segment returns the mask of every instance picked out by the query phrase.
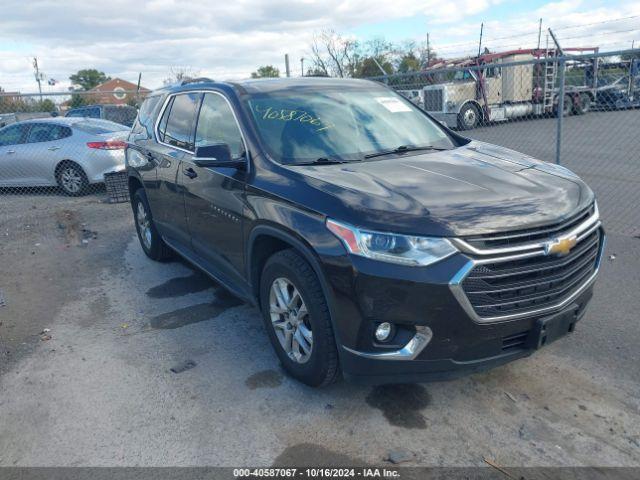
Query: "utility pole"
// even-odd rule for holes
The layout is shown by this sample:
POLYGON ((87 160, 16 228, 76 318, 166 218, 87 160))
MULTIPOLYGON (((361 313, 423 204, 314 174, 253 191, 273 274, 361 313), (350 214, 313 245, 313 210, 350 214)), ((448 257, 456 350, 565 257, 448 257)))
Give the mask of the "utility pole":
POLYGON ((301 76, 304 77, 304 58, 300 58, 301 70, 301 76))
POLYGON ((480 57, 482 44, 483 30, 483 23, 481 23, 481 27, 480 34, 478 50, 478 57, 480 57))
POLYGON ((289 59, 289 55, 287 54, 285 54, 285 63, 286 77, 290 77, 290 70, 289 59))
POLYGON ((426 67, 429 68, 430 64, 430 36, 428 32, 427 35, 426 39, 427 43, 427 63, 426 67))
POLYGON ((538 37, 537 44, 537 50, 541 49, 540 48, 541 37, 542 23, 542 18, 540 18, 539 21, 538 37))
POLYGON ((42 102, 43 98, 42 97, 42 93, 41 84, 42 76, 39 71, 38 60, 37 62, 37 57, 33 57, 33 65, 35 72, 35 78, 37 83, 38 83, 40 102, 42 102))

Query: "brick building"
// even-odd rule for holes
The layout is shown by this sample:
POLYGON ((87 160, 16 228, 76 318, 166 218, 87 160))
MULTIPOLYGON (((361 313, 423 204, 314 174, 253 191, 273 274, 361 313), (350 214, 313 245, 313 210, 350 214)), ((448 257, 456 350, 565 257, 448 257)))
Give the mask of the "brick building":
MULTIPOLYGON (((113 78, 97 86, 90 90, 91 94, 91 103, 100 104, 125 105, 135 98, 135 93, 126 93, 129 92, 135 92, 137 88, 136 84, 117 78, 113 78), (100 93, 102 92, 113 92, 111 93, 100 93)), ((140 89, 140 95, 143 97, 151 91, 141 86, 140 89)))

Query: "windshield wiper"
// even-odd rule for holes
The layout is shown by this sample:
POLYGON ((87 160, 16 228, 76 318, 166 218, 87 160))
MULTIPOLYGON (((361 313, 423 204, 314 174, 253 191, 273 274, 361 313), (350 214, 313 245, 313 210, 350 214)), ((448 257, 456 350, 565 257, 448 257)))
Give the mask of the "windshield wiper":
POLYGON ((365 155, 364 159, 368 159, 387 155, 394 154, 416 151, 428 150, 437 151, 441 151, 448 150, 447 148, 437 147, 429 145, 420 146, 404 145, 399 146, 395 148, 395 149, 377 152, 365 155))
POLYGON ((324 157, 319 158, 311 161, 301 162, 295 162, 290 165, 326 165, 339 164, 348 163, 351 161, 361 161, 359 160, 354 160, 332 159, 324 157))

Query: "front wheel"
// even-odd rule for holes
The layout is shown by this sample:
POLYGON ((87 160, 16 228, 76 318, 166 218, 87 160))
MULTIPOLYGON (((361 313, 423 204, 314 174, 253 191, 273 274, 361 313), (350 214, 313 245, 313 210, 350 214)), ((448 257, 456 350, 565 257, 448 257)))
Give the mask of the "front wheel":
POLYGON ((464 130, 469 130, 477 127, 481 120, 480 113, 478 109, 474 104, 468 103, 463 107, 458 115, 458 125, 459 129, 464 130))
POLYGON ((338 355, 327 302, 315 272, 304 258, 293 250, 285 250, 276 253, 268 260, 263 270, 260 283, 260 301, 263 318, 271 342, 285 370, 293 377, 310 386, 323 386, 334 382, 338 375, 338 355))

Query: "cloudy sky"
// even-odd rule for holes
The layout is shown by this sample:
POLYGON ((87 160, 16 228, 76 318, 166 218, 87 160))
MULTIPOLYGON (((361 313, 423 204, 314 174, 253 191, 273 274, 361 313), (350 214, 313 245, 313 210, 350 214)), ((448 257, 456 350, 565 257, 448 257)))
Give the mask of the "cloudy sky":
POLYGON ((538 19, 542 17, 544 27, 554 28, 563 46, 600 46, 602 50, 629 48, 634 39, 640 47, 640 2, 636 0, 566 0, 555 2, 539 0, 459 0, 452 2, 433 0, 298 0, 231 0, 226 2, 161 0, 113 0, 100 2, 87 0, 3 0, 0 18, 0 85, 6 90, 35 91, 37 86, 33 78, 32 58, 37 55, 41 69, 48 77, 60 81, 55 87, 44 85, 44 91, 63 91, 69 86, 68 76, 81 68, 98 68, 113 77, 120 77, 135 82, 142 71, 142 85, 151 88, 160 86, 172 67, 189 67, 201 75, 221 79, 247 77, 258 65, 272 64, 284 71, 284 53, 291 54, 293 74, 300 74, 300 58, 308 55, 309 40, 315 31, 330 28, 362 40, 382 36, 392 41, 413 40, 424 41, 428 31, 433 46, 440 56, 455 58, 475 51, 481 21, 485 24, 485 45, 496 50, 536 46, 538 19))

